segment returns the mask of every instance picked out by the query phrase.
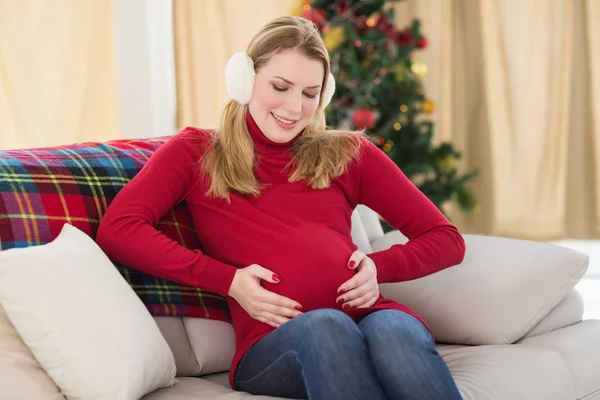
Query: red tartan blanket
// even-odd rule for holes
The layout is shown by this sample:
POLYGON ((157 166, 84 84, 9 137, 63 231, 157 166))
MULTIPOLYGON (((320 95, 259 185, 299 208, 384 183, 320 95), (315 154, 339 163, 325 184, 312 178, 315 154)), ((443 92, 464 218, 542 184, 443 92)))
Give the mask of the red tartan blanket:
MULTIPOLYGON (((86 143, 46 148, 0 151, 0 250, 46 244, 56 238, 65 223, 71 223, 94 239, 101 219, 112 200, 121 188, 136 175, 154 151, 166 141, 168 137, 150 139, 128 140, 116 140, 104 143, 86 143)), ((217 294, 148 276, 121 265, 115 265, 153 316, 187 316, 230 321, 226 300, 217 294)), ((171 209, 157 225, 158 229, 187 248, 200 248, 185 204, 179 204, 171 209)))

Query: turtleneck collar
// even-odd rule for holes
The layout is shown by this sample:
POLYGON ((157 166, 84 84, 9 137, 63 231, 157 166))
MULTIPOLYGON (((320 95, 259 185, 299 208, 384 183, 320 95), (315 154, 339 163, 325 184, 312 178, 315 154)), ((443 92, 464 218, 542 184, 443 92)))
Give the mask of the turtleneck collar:
POLYGON ((278 143, 271 140, 265 136, 254 120, 249 112, 246 113, 246 120, 248 125, 248 129, 253 141, 256 150, 265 154, 271 154, 285 152, 291 149, 294 143, 302 134, 301 132, 291 140, 285 143, 278 143))

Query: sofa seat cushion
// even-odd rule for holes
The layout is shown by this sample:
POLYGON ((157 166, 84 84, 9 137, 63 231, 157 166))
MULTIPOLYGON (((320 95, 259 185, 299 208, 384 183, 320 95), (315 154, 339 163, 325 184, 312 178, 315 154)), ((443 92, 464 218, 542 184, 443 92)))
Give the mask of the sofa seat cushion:
POLYGON ((583 322, 537 336, 526 338, 519 342, 519 346, 546 349, 555 353, 569 369, 569 376, 575 384, 577 399, 586 399, 595 395, 600 397, 600 320, 584 320, 583 322))
POLYGON ((560 356, 551 350, 547 349, 517 345, 488 345, 476 346, 442 345, 439 349, 441 355, 447 363, 464 399, 469 400, 541 399, 548 400, 573 400, 578 399, 568 366, 564 363, 560 356))
MULTIPOLYGON (((543 399, 548 400, 590 400, 600 396, 600 340, 600 321, 585 321, 580 323, 538 336, 525 339, 516 344, 471 346, 457 345, 438 345, 438 350, 448 365, 464 399, 469 400, 543 399)), ((244 395, 235 393, 230 389, 226 373, 203 376, 203 380, 207 380, 222 387, 217 393, 231 392, 232 400, 244 395)), ((214 397, 216 398, 231 399, 228 397, 214 397)), ((205 399, 200 395, 197 399, 205 399)))
POLYGON ((254 396, 245 392, 239 392, 233 391, 227 383, 227 387, 204 378, 184 377, 179 379, 179 383, 172 387, 158 390, 143 397, 143 400, 287 400, 283 398, 267 396, 254 396))

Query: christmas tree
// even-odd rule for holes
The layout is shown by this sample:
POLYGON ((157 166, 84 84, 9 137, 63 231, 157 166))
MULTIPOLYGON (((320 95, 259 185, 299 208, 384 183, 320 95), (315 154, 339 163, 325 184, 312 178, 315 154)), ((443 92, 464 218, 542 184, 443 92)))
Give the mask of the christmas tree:
POLYGON ((311 21, 318 26, 330 55, 333 73, 336 78, 336 94, 326 110, 328 125, 335 129, 365 129, 370 135, 375 144, 382 149, 435 205, 444 213, 449 204, 456 203, 463 212, 472 213, 477 209, 476 197, 466 186, 467 181, 475 177, 478 171, 459 174, 456 164, 461 155, 450 143, 433 144, 434 123, 428 118, 436 108, 434 102, 425 95, 422 80, 427 71, 427 65, 412 58, 414 52, 427 47, 427 38, 421 33, 419 20, 414 20, 410 26, 398 31, 394 24, 394 9, 390 6, 395 0, 301 0, 294 13, 311 21))

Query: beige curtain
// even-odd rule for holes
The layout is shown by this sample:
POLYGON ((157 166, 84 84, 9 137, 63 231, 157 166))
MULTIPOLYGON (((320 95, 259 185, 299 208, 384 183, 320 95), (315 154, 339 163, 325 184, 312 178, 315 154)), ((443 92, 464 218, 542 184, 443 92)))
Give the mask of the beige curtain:
MULTIPOLYGON (((543 240, 550 240, 568 237, 588 238, 600 236, 600 149, 600 28, 593 22, 600 20, 600 4, 595 0, 406 0, 395 4, 398 27, 406 27, 414 16, 422 20, 422 28, 430 43, 427 49, 415 52, 414 57, 429 66, 425 82, 427 95, 435 101, 436 141, 452 140, 464 155, 459 167, 465 170, 477 167, 481 173, 472 186, 480 200, 480 212, 473 216, 465 216, 453 209, 452 216, 462 231, 543 240)), ((195 1, 174 0, 175 13, 179 116, 179 125, 217 126, 221 110, 227 99, 224 86, 224 68, 229 55, 244 48, 249 38, 263 23, 276 16, 289 13, 295 1, 195 1)))
POLYGON ((177 123, 179 127, 191 125, 209 128, 218 126, 221 112, 228 99, 225 86, 225 66, 230 56, 236 52, 244 51, 249 40, 260 27, 273 18, 283 15, 289 15, 297 1, 293 0, 255 0, 251 1, 229 0, 173 0, 177 94, 177 123))
POLYGON ((116 73, 114 54, 113 0, 0 0, 0 149, 49 146, 92 140, 100 141, 118 136, 118 115, 116 73))
POLYGON ((581 113, 581 124, 579 130, 583 131, 580 149, 580 157, 584 160, 580 164, 578 170, 582 176, 573 175, 573 180, 581 179, 584 191, 583 194, 584 198, 581 202, 584 215, 578 215, 579 219, 586 221, 581 229, 583 235, 590 236, 589 231, 596 237, 600 236, 600 24, 600 3, 596 0, 577 0, 577 7, 579 20, 577 40, 578 58, 576 65, 576 78, 588 78, 581 83, 582 96, 578 96, 578 109, 581 113))
POLYGON ((482 174, 472 186, 481 200, 481 211, 473 217, 466 217, 457 212, 452 215, 463 231, 544 240, 560 239, 566 237, 591 238, 600 236, 600 179, 598 173, 600 152, 599 125, 600 77, 597 72, 600 54, 599 29, 595 23, 600 17, 600 4, 594 0, 442 0, 409 0, 396 5, 400 25, 417 16, 423 21, 423 28, 433 45, 415 56, 428 63, 430 74, 425 80, 427 93, 437 101, 436 119, 438 140, 450 139, 465 153, 462 169, 479 168, 482 174))

